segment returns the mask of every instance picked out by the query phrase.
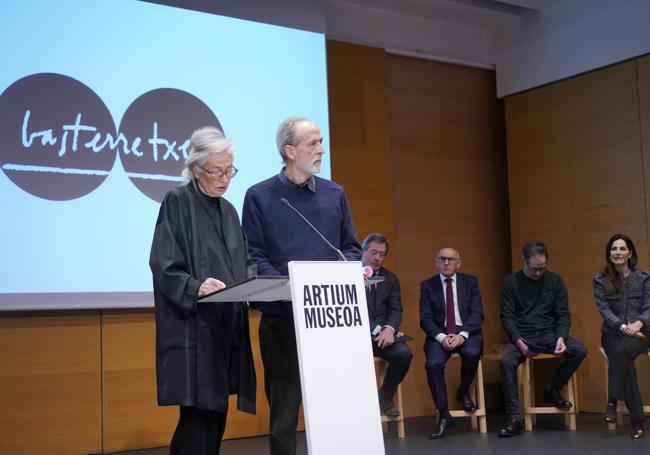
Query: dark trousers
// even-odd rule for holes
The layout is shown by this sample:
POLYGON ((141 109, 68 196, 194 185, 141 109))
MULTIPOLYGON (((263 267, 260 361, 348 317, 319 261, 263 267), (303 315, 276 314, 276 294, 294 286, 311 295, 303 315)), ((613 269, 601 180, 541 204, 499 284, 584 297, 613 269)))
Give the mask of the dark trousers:
POLYGON ((452 353, 456 352, 460 355, 462 363, 461 368, 461 373, 460 392, 464 394, 468 392, 477 370, 482 350, 483 339, 482 335, 475 335, 469 337, 459 348, 452 352, 445 350, 439 342, 434 340, 426 340, 424 347, 426 361, 427 381, 437 409, 442 410, 448 408, 448 403, 447 390, 445 376, 445 366, 452 353))
MULTIPOLYGON (((507 347, 502 357, 500 365, 502 384, 505 402, 506 416, 520 416, 520 407, 518 391, 517 370, 518 365, 524 361, 524 356, 518 347, 511 343, 507 347)), ((567 348, 562 361, 550 379, 547 389, 556 390, 561 390, 578 368, 586 356, 587 352, 585 345, 569 336, 564 340, 567 348)), ((526 340, 536 345, 554 349, 557 339, 554 330, 542 331, 524 335, 526 340)))
POLYGON ((373 355, 382 358, 388 362, 385 378, 380 390, 380 395, 387 399, 392 399, 396 391, 398 386, 403 380, 409 369, 411 361, 413 356, 411 351, 406 342, 396 342, 385 348, 379 348, 374 340, 372 343, 373 349, 373 355))
POLYGON ((300 406, 302 398, 294 323, 293 318, 286 316, 275 316, 264 313, 261 319, 259 333, 261 355, 264 367, 264 380, 265 390, 270 409, 269 441, 271 455, 294 455, 296 450, 296 431, 300 406))
POLYGON ((209 410, 199 409, 195 407, 181 406, 179 420, 170 444, 170 455, 214 455, 219 453, 221 441, 225 430, 227 414, 209 410))
POLYGON ((637 356, 647 351, 650 347, 650 338, 640 338, 603 333, 601 339, 602 345, 608 358, 608 377, 609 383, 608 396, 610 400, 624 400, 629 411, 632 423, 640 423, 644 421, 643 403, 638 384, 636 371, 634 362, 637 356))

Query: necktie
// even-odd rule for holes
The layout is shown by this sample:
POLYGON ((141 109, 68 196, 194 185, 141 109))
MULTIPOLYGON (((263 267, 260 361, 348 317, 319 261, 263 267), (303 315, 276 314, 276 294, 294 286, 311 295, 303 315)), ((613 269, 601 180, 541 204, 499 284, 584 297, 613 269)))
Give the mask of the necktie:
MULTIPOLYGON (((371 302, 370 301, 371 306, 371 310, 374 316, 374 312, 376 304, 377 285, 374 283, 369 286, 371 302)), ((376 278, 378 275, 377 271, 374 271, 372 277, 372 278, 376 278)))
POLYGON ((452 280, 451 278, 445 278, 446 288, 446 320, 447 334, 457 334, 456 328, 455 315, 454 302, 452 280))

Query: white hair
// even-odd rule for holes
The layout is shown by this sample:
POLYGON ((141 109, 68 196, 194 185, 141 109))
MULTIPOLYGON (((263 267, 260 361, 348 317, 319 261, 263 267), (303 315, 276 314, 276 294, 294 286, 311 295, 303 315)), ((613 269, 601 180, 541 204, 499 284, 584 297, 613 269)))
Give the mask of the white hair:
POLYGON ((234 159, 235 151, 235 146, 229 139, 225 138, 222 131, 215 127, 211 126, 206 126, 194 131, 190 139, 189 155, 185 162, 185 167, 182 172, 182 176, 189 180, 193 179, 193 170, 196 166, 201 167, 213 156, 219 154, 230 154, 234 159))

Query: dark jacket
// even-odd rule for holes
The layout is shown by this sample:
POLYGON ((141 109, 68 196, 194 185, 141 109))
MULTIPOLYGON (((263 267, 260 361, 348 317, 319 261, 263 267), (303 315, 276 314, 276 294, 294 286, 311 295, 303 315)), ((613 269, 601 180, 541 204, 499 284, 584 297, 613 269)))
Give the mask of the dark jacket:
POLYGON ((161 206, 151 249, 150 264, 153 275, 156 324, 156 360, 158 404, 191 406, 227 413, 229 393, 238 393, 238 410, 255 413, 256 380, 250 344, 247 308, 245 302, 197 304, 197 293, 202 282, 210 276, 219 279, 228 285, 247 278, 247 249, 236 211, 228 201, 220 197, 221 226, 216 225, 204 204, 209 203, 190 185, 170 190, 161 206))
POLYGON ((378 276, 383 277, 384 281, 377 283, 374 300, 372 290, 366 287, 366 299, 367 299, 371 333, 378 326, 382 327, 387 325, 393 327, 397 333, 402 319, 402 314, 403 310, 401 302, 401 294, 399 281, 396 275, 382 267, 378 271, 378 276))
POLYGON ((622 324, 628 324, 640 320, 643 324, 642 331, 646 336, 650 336, 650 272, 643 270, 635 270, 630 272, 626 280, 616 284, 614 294, 606 295, 606 277, 601 273, 595 276, 593 280, 593 289, 595 301, 599 312, 603 318, 602 332, 614 334, 618 334, 622 324))
MULTIPOLYGON (((420 312, 420 325, 427 336, 427 341, 434 340, 438 334, 446 334, 445 326, 446 306, 442 283, 439 273, 421 283, 420 300, 419 306, 420 312)), ((478 278, 472 275, 457 273, 457 279, 456 286, 458 306, 461 319, 463 323, 462 330, 467 331, 470 337, 482 334, 482 326, 484 319, 482 303, 478 282, 478 278)))

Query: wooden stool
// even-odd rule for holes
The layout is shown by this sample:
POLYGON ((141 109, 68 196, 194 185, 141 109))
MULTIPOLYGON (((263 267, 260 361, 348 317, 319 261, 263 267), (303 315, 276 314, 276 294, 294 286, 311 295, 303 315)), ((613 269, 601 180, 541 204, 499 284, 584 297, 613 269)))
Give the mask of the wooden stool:
POLYGON ((525 431, 532 431, 536 414, 565 414, 565 422, 570 431, 576 431, 576 421, 577 407, 576 403, 577 391, 575 378, 575 374, 570 378, 567 384, 568 394, 568 400, 574 405, 568 409, 559 409, 553 406, 547 406, 539 407, 535 406, 535 392, 533 376, 533 364, 532 360, 556 358, 559 357, 551 354, 540 354, 532 358, 527 358, 520 365, 518 369, 519 382, 520 387, 523 391, 523 410, 525 431))
MULTIPOLYGON (((608 423, 608 429, 612 431, 616 430, 617 425, 620 426, 623 424, 623 413, 628 412, 627 408, 623 402, 619 401, 617 404, 617 416, 616 423, 608 423)), ((601 346, 599 349, 604 358, 605 364, 605 386, 607 392, 608 390, 608 360, 607 356, 603 347, 601 346)), ((643 408, 644 413, 650 413, 650 405, 644 405, 643 408)), ((648 359, 650 362, 650 348, 647 352, 648 359)), ((609 400, 609 397, 606 398, 609 400)))
MULTIPOLYGON (((473 400, 477 405, 477 410, 471 413, 463 410, 451 410, 449 411, 452 417, 470 417, 472 428, 479 428, 479 432, 483 434, 487 433, 487 422, 485 404, 484 390, 482 366, 482 361, 479 359, 478 367, 475 379, 470 387, 470 394, 473 400)), ((453 353, 451 357, 460 357, 458 353, 453 353)))
MULTIPOLYGON (((388 423, 393 422, 397 423, 398 437, 401 438, 405 438, 403 400, 402 402, 401 382, 397 388, 395 396, 396 398, 395 402, 400 413, 400 416, 391 416, 381 415, 382 426, 386 429, 388 423)), ((388 363, 383 359, 379 357, 374 357, 375 366, 377 370, 378 384, 382 384, 385 376, 388 363)))

